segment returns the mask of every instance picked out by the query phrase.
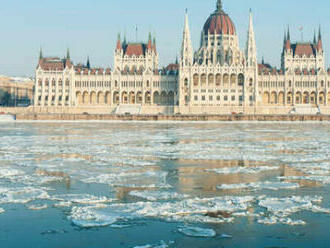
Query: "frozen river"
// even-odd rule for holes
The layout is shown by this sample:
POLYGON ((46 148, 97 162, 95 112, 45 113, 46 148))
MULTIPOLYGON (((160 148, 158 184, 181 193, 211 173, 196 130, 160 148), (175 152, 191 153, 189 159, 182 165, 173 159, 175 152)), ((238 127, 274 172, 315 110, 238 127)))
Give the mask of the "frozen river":
POLYGON ((330 205, 330 123, 322 123, 150 123, 98 122, 65 123, 18 123, 0 123, 0 247, 94 248, 115 247, 132 248, 136 247, 151 248, 208 248, 231 247, 241 248, 278 247, 329 247, 330 205))

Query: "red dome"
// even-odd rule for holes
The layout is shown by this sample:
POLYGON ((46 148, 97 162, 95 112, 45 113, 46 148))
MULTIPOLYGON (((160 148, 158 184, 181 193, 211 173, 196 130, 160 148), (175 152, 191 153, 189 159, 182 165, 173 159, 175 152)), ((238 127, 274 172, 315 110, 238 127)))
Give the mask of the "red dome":
POLYGON ((207 35, 208 33, 213 34, 233 35, 237 34, 236 33, 235 25, 234 24, 228 15, 221 10, 222 11, 217 11, 210 16, 206 22, 204 26, 204 34, 207 35))

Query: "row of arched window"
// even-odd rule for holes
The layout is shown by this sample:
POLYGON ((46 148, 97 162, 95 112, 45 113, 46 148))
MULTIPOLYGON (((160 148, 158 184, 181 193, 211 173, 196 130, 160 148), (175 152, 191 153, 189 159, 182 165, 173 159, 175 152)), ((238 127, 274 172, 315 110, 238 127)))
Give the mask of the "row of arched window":
MULTIPOLYGON (((196 86, 218 86, 229 87, 229 86, 233 87, 240 86, 244 86, 244 75, 242 74, 230 74, 232 75, 226 74, 222 75, 220 74, 216 74, 216 75, 212 74, 208 74, 208 75, 204 74, 198 75, 200 74, 194 74, 193 77, 193 85, 196 86)), ((186 79, 184 84, 188 84, 188 79, 186 79)))
MULTIPOLYGON (((57 82, 54 78, 52 81, 49 81, 49 79, 45 79, 44 81, 41 79, 39 79, 38 82, 39 87, 45 86, 46 87, 53 86, 51 87, 56 87, 57 84, 60 88, 61 87, 63 86, 63 82, 62 79, 59 79, 57 82)), ((65 86, 69 87, 68 86, 70 85, 70 81, 68 78, 65 82, 65 86)))
POLYGON ((305 92, 298 91, 294 93, 290 92, 284 93, 283 91, 279 92, 274 92, 276 91, 271 92, 265 91, 267 92, 264 92, 262 97, 263 101, 263 104, 268 105, 274 105, 295 104, 313 104, 311 105, 321 104, 321 105, 326 103, 326 96, 328 101, 329 103, 330 101, 330 93, 329 91, 327 95, 325 92, 309 92, 305 91, 305 92))

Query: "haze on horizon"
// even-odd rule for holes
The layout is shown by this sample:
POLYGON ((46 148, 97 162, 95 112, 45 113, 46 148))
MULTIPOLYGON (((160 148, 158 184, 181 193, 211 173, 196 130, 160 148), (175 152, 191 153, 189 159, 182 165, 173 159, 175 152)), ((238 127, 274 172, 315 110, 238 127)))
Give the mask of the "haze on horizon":
MULTIPOLYGON (((72 0, 68 1, 60 0, 55 1, 43 0, 6 0, 1 4, 0 13, 1 32, 0 49, 0 74, 15 76, 33 76, 37 63, 40 47, 42 47, 45 56, 64 56, 68 47, 70 51, 72 60, 76 63, 83 62, 90 56, 91 66, 104 67, 112 67, 114 51, 118 32, 127 37, 128 41, 147 41, 149 31, 156 36, 157 47, 161 67, 175 61, 180 52, 183 28, 184 12, 188 7, 191 34, 195 51, 199 46, 200 34, 203 26, 210 13, 215 10, 216 0, 183 0, 179 1, 169 0, 165 2, 148 0, 133 1, 103 0, 72 0), (136 37, 136 25, 139 29, 136 37)), ((239 36, 241 50, 245 48, 249 9, 251 8, 254 14, 254 25, 256 36, 259 62, 263 55, 266 62, 279 67, 282 49, 284 30, 289 24, 290 28, 292 41, 302 41, 302 35, 298 28, 303 26, 303 41, 311 41, 315 30, 321 25, 327 67, 329 64, 330 42, 330 23, 327 16, 330 3, 323 1, 315 1, 313 7, 308 0, 294 0, 290 1, 282 0, 273 1, 255 0, 223 0, 224 9, 234 22, 239 36)))

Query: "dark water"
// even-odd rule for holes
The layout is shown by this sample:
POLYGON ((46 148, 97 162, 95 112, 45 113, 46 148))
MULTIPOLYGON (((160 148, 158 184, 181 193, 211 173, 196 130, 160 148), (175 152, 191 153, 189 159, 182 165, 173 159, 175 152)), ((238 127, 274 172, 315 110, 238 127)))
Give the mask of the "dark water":
POLYGON ((330 174, 330 124, 228 123, 83 123, 0 123, 0 208, 4 209, 0 216, 0 247, 84 247, 88 248, 111 247, 199 247, 203 248, 236 247, 329 247, 330 207, 329 194, 330 174), (178 231, 180 226, 212 229, 217 234, 213 237, 191 237, 178 231), (223 234, 231 235, 224 239, 223 234))

